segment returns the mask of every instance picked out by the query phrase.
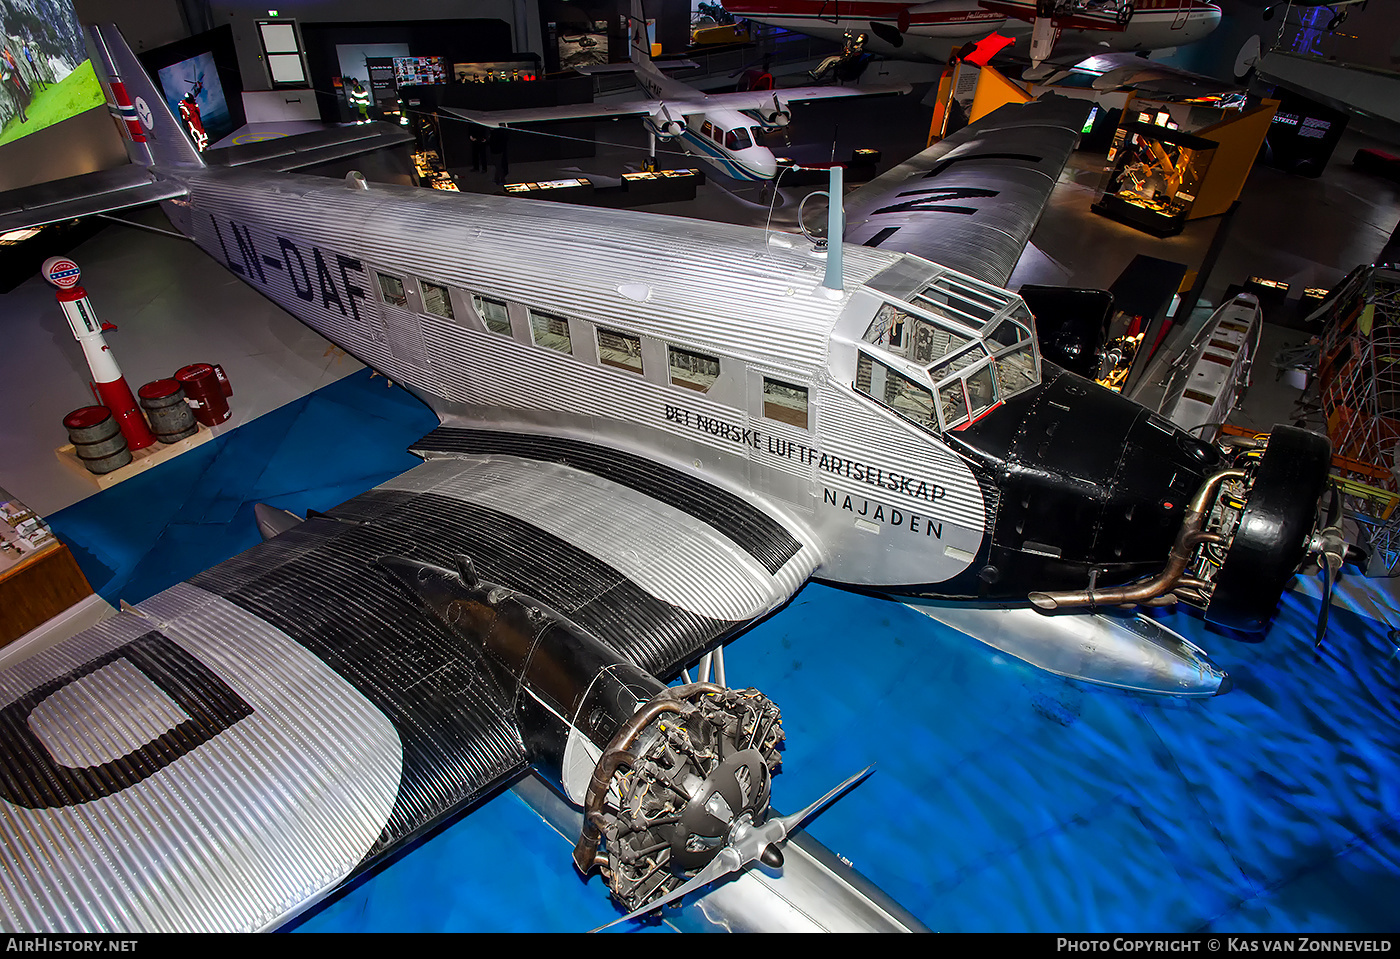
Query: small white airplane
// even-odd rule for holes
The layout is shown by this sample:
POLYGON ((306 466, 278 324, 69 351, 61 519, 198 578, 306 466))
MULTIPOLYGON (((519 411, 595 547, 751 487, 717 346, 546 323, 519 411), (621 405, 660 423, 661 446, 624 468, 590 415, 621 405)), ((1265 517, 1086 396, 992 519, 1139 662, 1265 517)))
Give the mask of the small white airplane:
MULTIPOLYGON (((0 232, 160 201, 175 226, 231 273, 419 397, 440 416, 440 426, 412 446, 426 462, 322 515, 270 518, 267 541, 0 672, 0 920, 6 931, 249 930, 273 928, 531 769, 585 810, 573 861, 585 875, 598 868, 626 911, 651 907, 756 861, 798 869, 789 833, 858 776, 789 818, 771 812, 770 777, 781 735, 777 707, 760 694, 683 673, 787 601, 811 578, 911 602, 993 645, 1061 674, 1139 691, 1207 697, 1229 689, 1226 675, 1185 638, 1120 606, 1188 604, 1219 625, 1261 633, 1299 564, 1321 558, 1334 576, 1345 544, 1318 515, 1331 454, 1327 438, 1283 426, 1245 450, 1202 443, 1143 407, 1041 359, 1031 311, 1004 286, 1076 142, 1088 108, 1062 97, 1001 109, 848 195, 844 230, 834 204, 824 251, 797 236, 718 222, 282 173, 381 137, 382 123, 278 141, 275 153, 234 167, 198 153, 115 27, 92 35, 132 165, 0 194, 0 232)), ((861 928, 909 928, 848 883, 841 893, 828 883, 799 905, 776 896, 768 921, 834 923, 879 912, 861 928)), ((765 870, 747 870, 705 900, 759 880, 765 870)))
POLYGON ((867 34, 866 51, 897 59, 944 62, 961 46, 995 31, 1014 38, 1030 37, 1031 45, 1016 50, 1038 63, 1048 57, 1075 59, 1096 53, 1150 50, 1188 44, 1205 37, 1219 25, 1221 8, 1204 0, 936 0, 921 3, 904 0, 729 0, 724 7, 736 16, 839 42, 848 34, 867 34))
POLYGON ((633 117, 641 117, 650 133, 653 157, 656 140, 676 141, 689 153, 723 175, 741 181, 767 181, 777 176, 778 162, 772 151, 760 144, 763 133, 789 125, 792 103, 823 99, 873 96, 909 93, 910 85, 853 87, 813 86, 761 91, 708 94, 664 74, 651 59, 641 0, 633 0, 629 21, 631 68, 647 99, 607 104, 596 103, 488 112, 443 108, 439 111, 489 127, 515 127, 549 121, 633 117))

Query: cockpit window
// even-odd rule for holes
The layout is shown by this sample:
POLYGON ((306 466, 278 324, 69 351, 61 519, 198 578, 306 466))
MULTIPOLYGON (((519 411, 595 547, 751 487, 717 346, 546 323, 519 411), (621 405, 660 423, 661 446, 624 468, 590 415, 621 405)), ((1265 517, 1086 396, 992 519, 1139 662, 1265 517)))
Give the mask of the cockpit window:
POLYGON ((901 416, 922 427, 937 432, 939 424, 933 409, 932 393, 929 388, 918 384, 894 370, 877 361, 862 351, 858 355, 855 388, 888 407, 901 416))
POLYGON ((960 335, 921 316, 898 308, 890 304, 881 306, 864 337, 865 342, 882 347, 889 352, 910 358, 921 365, 927 365, 963 348, 971 342, 971 337, 960 335))
POLYGON ((938 313, 960 322, 979 327, 991 320, 1005 305, 1005 300, 1000 301, 990 293, 960 282, 946 274, 936 282, 914 296, 912 302, 917 306, 926 306, 938 313))
POLYGON ((996 404, 996 393, 994 385, 992 370, 990 366, 984 366, 965 377, 965 382, 971 416, 975 418, 996 404))
POLYGON ((1001 396, 1008 397, 1036 384, 1039 380, 1035 354, 1030 343, 1018 349, 1001 355, 996 359, 993 367, 1001 396))
POLYGON ((901 414, 936 429, 950 429, 976 418, 1003 401, 1040 383, 1040 372, 1033 317, 1019 297, 975 279, 944 270, 930 282, 920 275, 907 285, 894 283, 882 291, 885 301, 879 305, 862 338, 874 351, 900 358, 903 362, 890 361, 887 375, 879 373, 879 363, 859 353, 856 389, 893 408, 902 403, 901 414), (937 419, 908 414, 909 393, 901 389, 886 395, 885 386, 896 377, 932 399, 937 419))
POLYGON ((954 427, 968 420, 967 404, 963 391, 962 380, 953 380, 938 387, 940 410, 946 427, 954 427))
POLYGON ((746 129, 741 127, 727 133, 725 139, 725 146, 729 149, 735 152, 751 148, 753 144, 746 129))
POLYGON ((957 373, 979 361, 986 358, 987 352, 980 343, 951 358, 942 361, 931 368, 932 377, 937 380, 949 375, 957 373))
POLYGON ((1009 318, 1002 321, 988 337, 993 349, 1000 347, 1010 347, 1029 340, 1030 336, 1029 331, 1009 318))

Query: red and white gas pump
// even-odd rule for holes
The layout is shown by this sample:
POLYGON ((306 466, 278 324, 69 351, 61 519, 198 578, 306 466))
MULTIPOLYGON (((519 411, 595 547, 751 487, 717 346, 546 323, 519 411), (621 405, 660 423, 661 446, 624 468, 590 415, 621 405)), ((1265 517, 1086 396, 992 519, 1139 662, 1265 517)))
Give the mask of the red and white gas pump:
POLYGON ((151 446, 156 441, 103 335, 104 330, 116 327, 100 323, 85 291, 78 283, 80 272, 76 264, 67 257, 60 256, 47 259, 40 270, 44 279, 57 288, 56 298, 66 317, 76 339, 81 346, 93 377, 93 388, 100 402, 109 409, 117 422, 130 450, 134 451, 151 446))

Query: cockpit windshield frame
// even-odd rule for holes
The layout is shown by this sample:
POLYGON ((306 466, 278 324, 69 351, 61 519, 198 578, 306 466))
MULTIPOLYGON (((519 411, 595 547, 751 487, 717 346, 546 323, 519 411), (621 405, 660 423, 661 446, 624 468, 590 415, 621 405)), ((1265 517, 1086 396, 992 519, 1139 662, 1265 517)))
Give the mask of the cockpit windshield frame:
POLYGON ((1008 399, 1039 384, 1041 368, 1033 316, 1019 296, 947 270, 910 292, 880 291, 881 302, 864 335, 858 352, 855 388, 923 428, 940 432, 968 425, 1008 399))

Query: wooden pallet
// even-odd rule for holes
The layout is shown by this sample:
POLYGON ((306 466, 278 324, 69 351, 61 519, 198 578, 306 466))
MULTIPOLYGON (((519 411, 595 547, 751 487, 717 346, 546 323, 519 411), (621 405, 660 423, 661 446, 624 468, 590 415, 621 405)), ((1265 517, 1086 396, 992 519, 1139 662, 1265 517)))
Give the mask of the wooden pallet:
POLYGON ((133 452, 131 463, 106 474, 94 474, 88 471, 82 460, 76 455, 74 445, 70 444, 57 448, 55 452, 59 460, 89 480, 101 489, 109 488, 209 441, 214 438, 214 431, 202 424, 197 424, 197 432, 173 444, 157 443, 145 449, 133 452))

